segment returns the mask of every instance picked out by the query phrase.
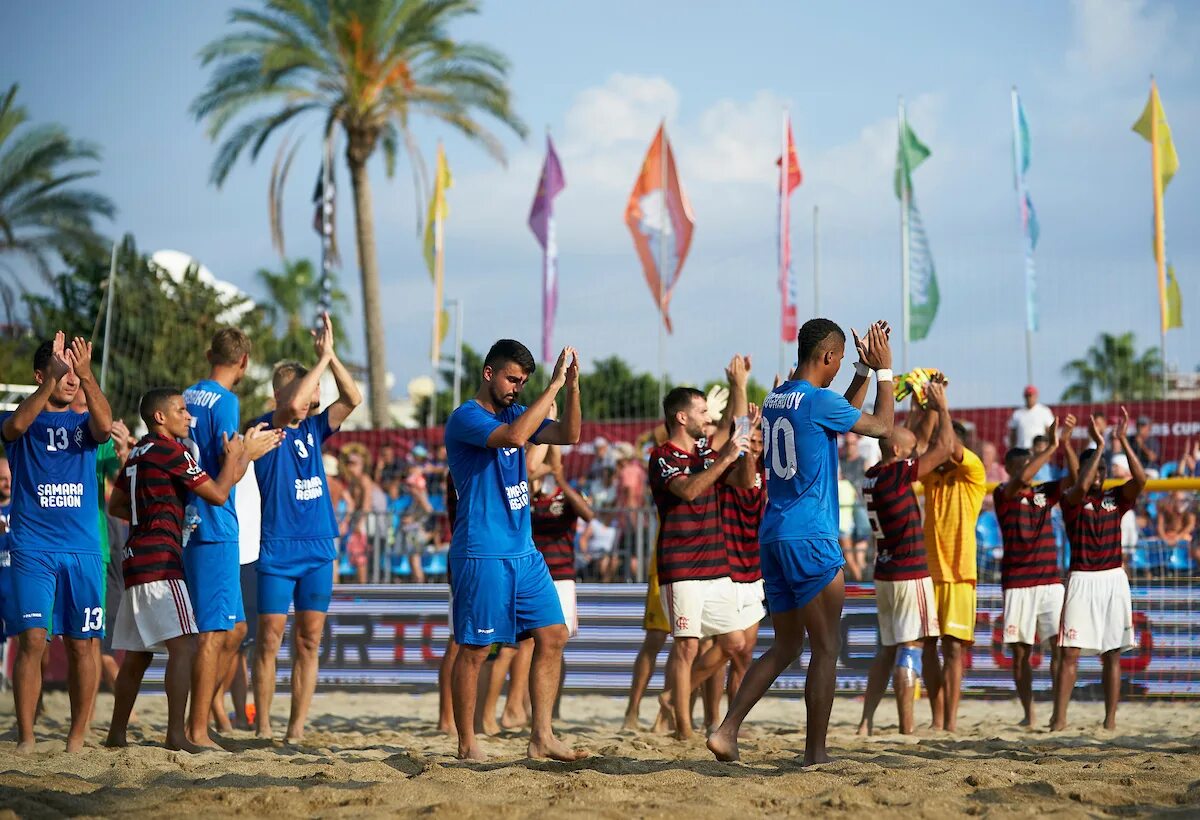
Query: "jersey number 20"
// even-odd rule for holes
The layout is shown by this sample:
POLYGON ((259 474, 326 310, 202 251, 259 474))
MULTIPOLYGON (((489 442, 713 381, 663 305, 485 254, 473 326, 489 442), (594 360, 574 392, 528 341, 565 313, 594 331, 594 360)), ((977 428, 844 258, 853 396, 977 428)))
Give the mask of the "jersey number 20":
POLYGON ((797 460, 794 429, 790 421, 785 417, 780 417, 771 426, 766 419, 762 419, 764 446, 764 463, 782 480, 791 480, 797 474, 797 460))

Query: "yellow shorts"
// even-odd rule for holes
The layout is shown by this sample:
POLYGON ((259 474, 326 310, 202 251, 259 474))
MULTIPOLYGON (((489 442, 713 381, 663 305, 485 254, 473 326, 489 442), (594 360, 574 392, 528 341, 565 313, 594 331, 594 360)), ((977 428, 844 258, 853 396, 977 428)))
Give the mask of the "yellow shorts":
POLYGON ((955 638, 965 642, 975 642, 974 634, 976 619, 976 588, 972 582, 934 582, 934 591, 938 616, 941 627, 941 635, 955 638))
POLYGON ((655 630, 666 632, 671 632, 671 625, 666 615, 661 598, 656 565, 656 554, 651 554, 643 627, 646 631, 655 630))

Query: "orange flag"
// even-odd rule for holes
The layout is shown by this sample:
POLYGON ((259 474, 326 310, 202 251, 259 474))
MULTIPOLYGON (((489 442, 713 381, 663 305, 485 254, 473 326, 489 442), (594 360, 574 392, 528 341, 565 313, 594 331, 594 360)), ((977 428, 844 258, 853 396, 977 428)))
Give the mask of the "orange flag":
POLYGON ((657 302, 668 333, 672 330, 669 314, 669 303, 690 246, 694 225, 694 219, 690 205, 679 181, 673 153, 663 125, 659 127, 628 200, 625 215, 653 299, 657 302))

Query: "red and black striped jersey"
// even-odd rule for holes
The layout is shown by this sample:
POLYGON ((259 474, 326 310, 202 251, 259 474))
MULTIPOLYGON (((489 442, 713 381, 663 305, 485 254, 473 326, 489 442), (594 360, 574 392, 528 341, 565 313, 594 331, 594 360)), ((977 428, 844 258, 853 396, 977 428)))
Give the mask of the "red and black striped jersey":
POLYGON ((866 500, 868 515, 876 542, 876 553, 875 580, 895 581, 924 578, 929 575, 920 510, 912 485, 918 479, 918 465, 915 459, 873 465, 866 471, 863 483, 863 493, 866 500))
POLYGON ((1062 505, 1068 538, 1070 542, 1070 571, 1099 571, 1117 568, 1123 565, 1121 537, 1121 519, 1133 506, 1133 502, 1124 500, 1121 485, 1099 493, 1090 492, 1077 504, 1071 504, 1064 498, 1062 505))
POLYGON ((181 553, 184 510, 189 491, 211 479, 183 446, 176 440, 150 433, 138 442, 118 476, 116 485, 130 497, 131 517, 129 534, 123 553, 122 569, 126 588, 158 580, 179 580, 184 578, 181 553))
POLYGON ((553 580, 575 580, 575 559, 574 541, 578 516, 560 488, 551 494, 536 494, 531 507, 531 522, 534 545, 544 558, 553 580))
POLYGON ((1022 490, 1012 499, 1006 498, 1003 492, 1006 485, 1000 485, 993 493, 995 510, 1001 529, 1003 541, 1003 552, 1001 566, 1003 589, 1037 586, 1061 582, 1057 557, 1057 547, 1053 531, 1052 511, 1062 498, 1062 484, 1054 480, 1022 490))
POLYGON ((716 453, 702 439, 691 453, 686 452, 669 441, 654 448, 649 457, 650 484, 659 519, 659 529, 657 541, 657 568, 659 584, 665 584, 679 581, 715 579, 731 575, 728 554, 722 538, 717 489, 714 485, 691 501, 684 500, 669 489, 671 483, 710 469, 717 458, 716 453))
POLYGON ((727 550, 731 577, 735 583, 752 583, 762 578, 758 532, 766 506, 765 475, 760 472, 755 477, 755 487, 741 488, 722 483, 717 484, 721 524, 727 550))

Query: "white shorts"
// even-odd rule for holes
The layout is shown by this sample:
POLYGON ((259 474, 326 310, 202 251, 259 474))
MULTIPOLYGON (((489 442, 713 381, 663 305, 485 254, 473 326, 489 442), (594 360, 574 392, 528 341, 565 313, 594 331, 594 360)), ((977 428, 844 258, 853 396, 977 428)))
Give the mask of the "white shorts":
POLYGON ((1005 644, 1033 644, 1050 642, 1057 637, 1061 620, 1065 591, 1063 584, 1053 583, 1027 587, 1013 588, 1004 591, 1003 640, 1005 644))
POLYGON ((1083 654, 1098 654, 1114 650, 1123 651, 1134 647, 1131 596, 1128 578, 1123 568, 1089 572, 1070 572, 1059 634, 1059 646, 1084 650, 1083 654))
POLYGON ((882 580, 875 581, 880 640, 882 645, 888 647, 929 637, 938 637, 941 633, 932 579, 927 576, 923 578, 892 581, 882 580))
POLYGON ((764 582, 761 578, 752 582, 734 583, 737 605, 737 612, 736 621, 738 630, 745 630, 760 623, 767 614, 763 603, 765 599, 764 582))
POLYGON ((553 582, 559 598, 568 632, 568 637, 575 637, 578 633, 578 612, 575 580, 557 580, 553 582))
POLYGON ((159 580, 133 586, 124 591, 118 608, 112 645, 114 649, 138 652, 165 652, 165 642, 182 635, 197 634, 197 628, 186 583, 181 580, 159 580))
POLYGON ((739 630, 737 594, 731 579, 727 576, 716 579, 678 581, 661 586, 662 601, 672 627, 672 635, 677 638, 698 638, 727 634, 739 630))

